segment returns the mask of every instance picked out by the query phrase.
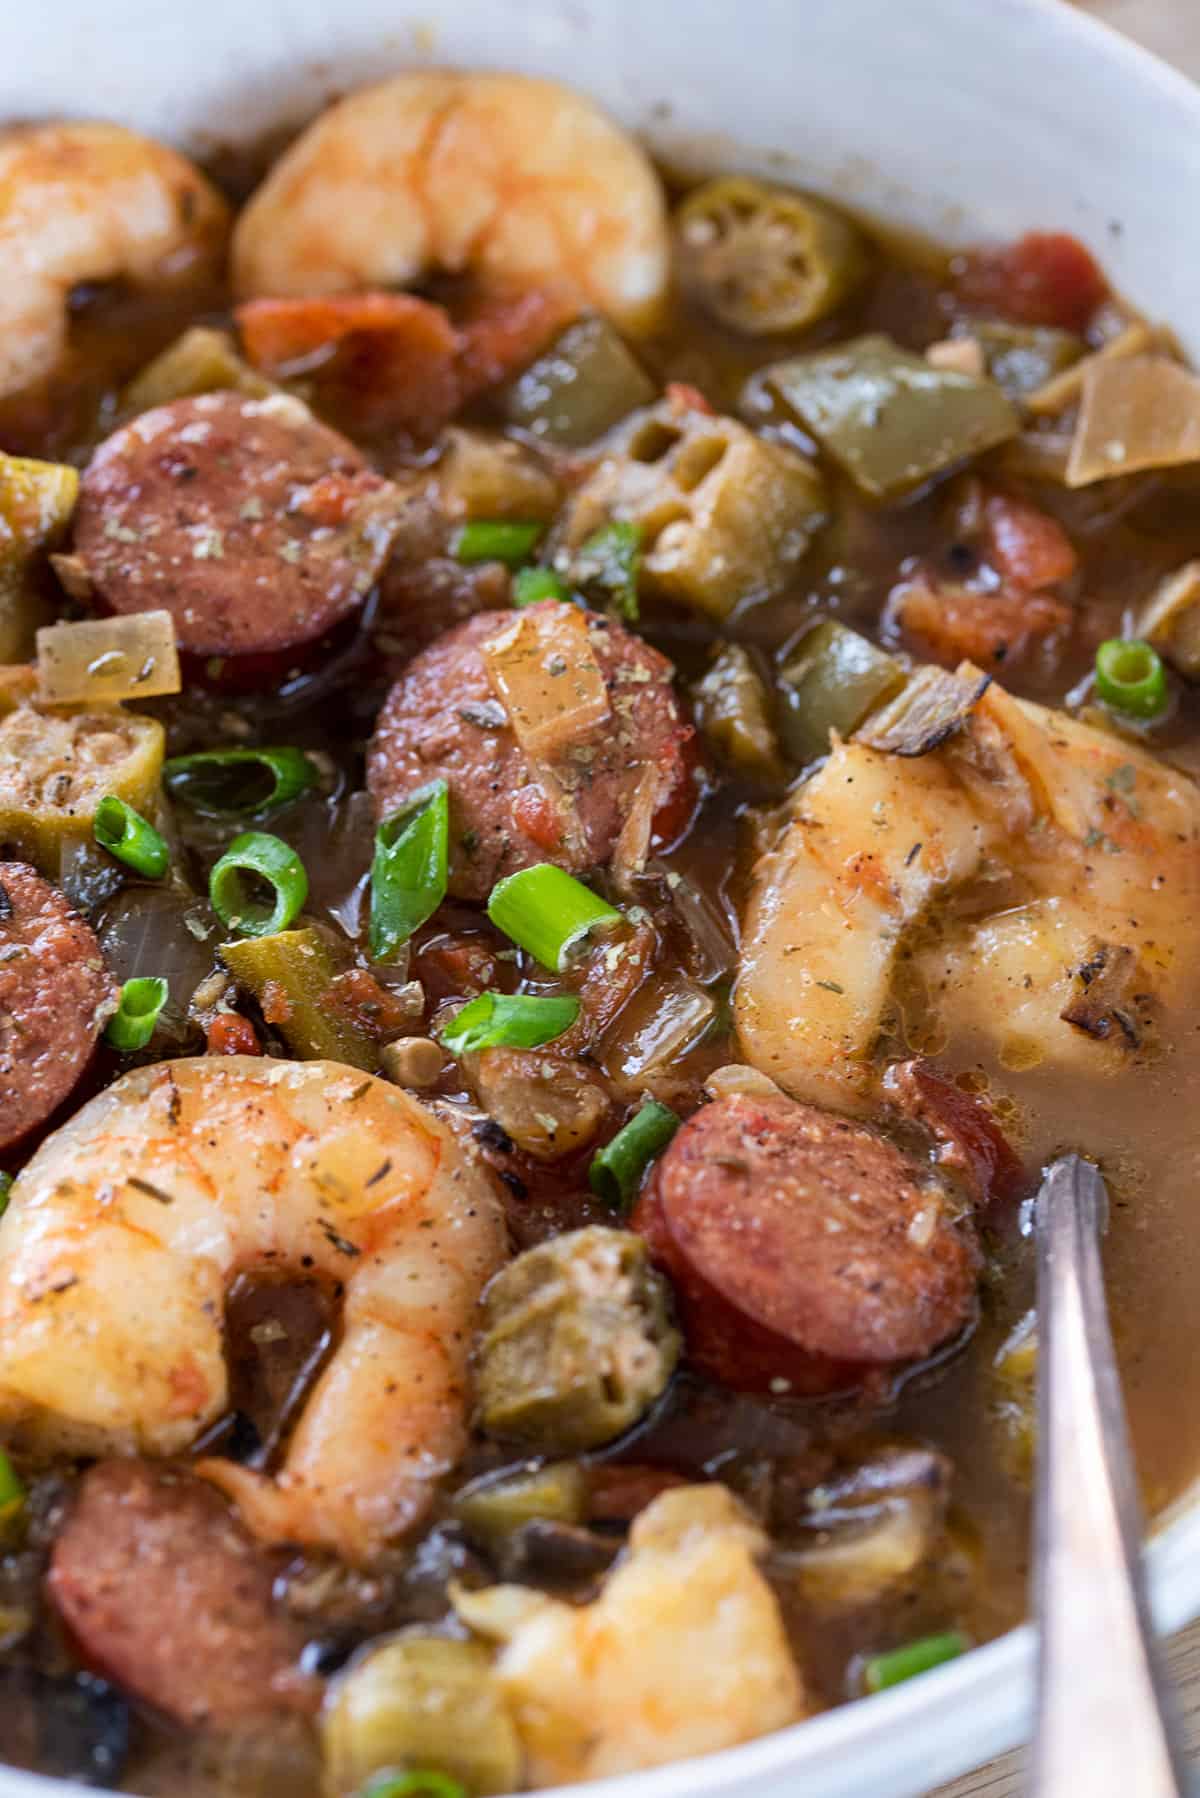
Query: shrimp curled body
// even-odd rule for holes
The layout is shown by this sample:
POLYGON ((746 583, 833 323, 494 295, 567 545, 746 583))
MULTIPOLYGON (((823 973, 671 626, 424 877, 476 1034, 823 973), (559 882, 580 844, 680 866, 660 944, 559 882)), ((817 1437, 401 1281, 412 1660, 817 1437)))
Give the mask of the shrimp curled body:
POLYGON ((485 293, 546 289, 605 313, 631 332, 652 324, 668 285, 669 245, 662 187, 646 155, 590 101, 552 82, 512 74, 409 73, 351 95, 322 114, 275 166, 242 213, 234 237, 234 284, 240 296, 298 297, 411 284, 436 271, 471 274, 485 293))
POLYGON ((224 251, 229 209, 214 187, 190 162, 169 148, 114 124, 84 122, 13 128, 0 133, 0 363, 0 399, 54 374, 66 345, 71 290, 80 284, 122 281, 142 290, 170 289, 204 281, 216 272, 224 251))
POLYGON ((185 1450, 228 1406, 223 1343, 223 1296, 238 1273, 263 1269, 324 1279, 344 1294, 340 1342, 314 1387, 273 1479, 225 1460, 201 1460, 198 1469, 237 1502, 249 1527, 263 1539, 326 1546, 361 1564, 423 1515, 435 1481, 455 1463, 465 1445, 471 1327, 479 1290, 506 1254, 501 1210, 486 1173, 467 1158, 448 1126, 406 1093, 340 1064, 237 1056, 174 1061, 134 1070, 94 1099, 48 1139, 16 1181, 0 1230, 0 1432, 36 1452, 168 1456, 185 1450))

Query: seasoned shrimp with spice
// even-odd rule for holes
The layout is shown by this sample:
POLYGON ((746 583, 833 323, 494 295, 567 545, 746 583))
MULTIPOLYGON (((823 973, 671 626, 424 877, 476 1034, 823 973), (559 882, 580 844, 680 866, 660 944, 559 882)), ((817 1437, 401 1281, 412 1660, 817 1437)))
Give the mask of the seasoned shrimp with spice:
POLYGON ((72 289, 84 284, 121 281, 148 291, 198 286, 217 273, 225 244, 229 214, 224 200, 197 168, 170 148, 112 123, 61 122, 0 131, 0 261, 5 271, 0 293, 0 400, 53 373, 65 349, 72 289))
POLYGON ((169 1456, 184 1451, 227 1407, 223 1296, 238 1273, 259 1269, 315 1275, 343 1297, 340 1342, 313 1390, 274 1478, 216 1458, 199 1462, 200 1471, 235 1500, 248 1527, 262 1539, 328 1547, 361 1564, 422 1517, 437 1479, 455 1464, 465 1447, 470 1333, 477 1294, 505 1256, 504 1229, 488 1176, 468 1160, 447 1126, 405 1093, 341 1064, 234 1056, 149 1065, 121 1078, 48 1139, 16 1181, 0 1234, 0 1433, 36 1454, 169 1456))
POLYGON ((240 216, 233 244, 234 286, 241 297, 323 295, 416 284, 437 271, 471 274, 485 293, 547 290, 608 315, 628 331, 652 326, 666 296, 669 276, 669 239, 662 186, 646 154, 585 97, 552 82, 507 73, 409 73, 351 95, 325 112, 278 162, 240 216))

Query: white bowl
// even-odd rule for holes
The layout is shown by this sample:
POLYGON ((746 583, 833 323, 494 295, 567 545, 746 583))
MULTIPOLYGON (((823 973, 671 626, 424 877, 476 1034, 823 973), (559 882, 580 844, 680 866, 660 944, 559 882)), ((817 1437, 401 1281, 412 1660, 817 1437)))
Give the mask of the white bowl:
MULTIPOLYGON (((778 172, 888 219, 957 241, 1046 227, 1072 230, 1090 244, 1128 297, 1173 324, 1195 358, 1200 348, 1200 89, 1058 0, 598 0, 439 0, 212 0, 181 6, 150 0, 57 0, 50 7, 10 0, 0 27, 0 119, 65 114, 114 117, 199 152, 305 116, 335 92, 416 62, 517 67, 582 85, 677 164, 778 172)), ((887 1798, 911 1798, 1019 1743, 1030 1719, 1033 1636, 1027 1626, 922 1679, 725 1754, 587 1788, 591 1798, 887 1798)), ((1148 1550, 1156 1618, 1166 1631, 1200 1615, 1200 1499, 1178 1507, 1148 1550)), ((0 1770, 0 1798, 49 1798, 84 1789, 0 1770)))

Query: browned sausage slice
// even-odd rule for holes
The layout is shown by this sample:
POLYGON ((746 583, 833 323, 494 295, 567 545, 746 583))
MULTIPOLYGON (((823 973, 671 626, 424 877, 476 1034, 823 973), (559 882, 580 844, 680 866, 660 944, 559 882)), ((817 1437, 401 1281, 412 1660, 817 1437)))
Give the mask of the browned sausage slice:
POLYGON ((918 1361, 964 1328, 973 1312, 977 1256, 971 1225, 955 1219, 949 1199, 889 1142, 857 1122, 784 1098, 729 1095, 702 1109, 682 1127, 659 1162, 632 1218, 661 1267, 674 1278, 692 1362, 727 1385, 751 1390, 778 1389, 781 1381, 797 1393, 819 1394, 877 1382, 896 1364, 918 1361))
POLYGON ((482 613, 446 633, 414 659, 393 687, 379 718, 368 761, 368 778, 377 813, 386 816, 434 778, 447 780, 451 804, 450 891, 460 898, 482 900, 499 878, 546 859, 578 874, 607 865, 641 793, 649 791, 653 814, 647 818, 651 840, 667 841, 681 830, 697 801, 698 758, 693 727, 684 719, 672 687, 672 667, 665 657, 614 621, 588 613, 584 637, 607 695, 606 714, 575 735, 567 747, 536 767, 516 736, 481 653, 520 619, 532 623, 579 611, 550 600, 514 613, 482 613))
POLYGON ((116 986, 105 967, 96 936, 63 895, 23 862, 0 862, 0 1152, 11 1148, 44 1122, 69 1095, 86 1068, 103 1023, 115 1006, 116 986))
POLYGON ((187 1727, 224 1727, 316 1707, 320 1683, 297 1668, 304 1639, 300 1626, 280 1611, 272 1599, 273 1565, 262 1549, 250 1540, 215 1489, 187 1473, 134 1461, 109 1461, 90 1469, 54 1547, 47 1585, 86 1662, 129 1692, 187 1727))
POLYGON ((144 413, 100 444, 84 474, 75 519, 75 546, 99 601, 116 613, 168 609, 174 616, 179 647, 199 656, 224 658, 287 652, 321 637, 360 606, 384 565, 396 519, 396 490, 370 469, 350 442, 318 421, 301 402, 285 394, 256 399, 227 391, 178 400, 144 413))

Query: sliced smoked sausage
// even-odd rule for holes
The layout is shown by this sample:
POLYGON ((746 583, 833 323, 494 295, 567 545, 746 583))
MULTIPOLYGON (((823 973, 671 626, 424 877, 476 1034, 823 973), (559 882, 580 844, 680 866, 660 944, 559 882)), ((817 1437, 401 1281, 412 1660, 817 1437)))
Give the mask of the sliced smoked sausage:
POLYGON ((91 1468, 55 1544, 48 1579, 49 1592, 88 1664, 135 1696, 187 1727, 223 1727, 316 1708, 320 1684, 297 1666, 305 1640, 300 1625, 280 1610, 272 1596, 274 1562, 245 1532, 215 1489, 187 1472, 136 1461, 108 1461, 91 1468))
POLYGON ((173 614, 180 649, 208 659, 280 654, 314 642, 359 608, 385 563, 398 509, 394 487, 370 469, 350 442, 318 421, 300 401, 283 394, 258 399, 225 391, 172 401, 141 415, 100 444, 83 476, 75 519, 75 547, 99 604, 121 614, 166 608, 173 614))
POLYGON ((727 1385, 749 1390, 784 1390, 813 1395, 878 1383, 891 1367, 924 1358, 968 1324, 974 1305, 977 1253, 970 1222, 956 1219, 947 1195, 885 1139, 857 1122, 784 1098, 738 1094, 720 1098, 683 1125, 655 1169, 631 1220, 675 1285, 691 1362, 727 1385))
POLYGON ((86 1068, 101 1028, 116 1003, 116 985, 105 966, 95 934, 62 894, 22 861, 0 861, 0 1152, 12 1148, 44 1122, 69 1095, 86 1068))
POLYGON ((679 833, 696 803, 698 763, 694 729, 684 718, 673 690, 671 665, 662 655, 611 619, 551 600, 508 613, 481 613, 447 632, 414 659, 391 690, 377 724, 368 759, 368 778, 377 813, 382 819, 436 777, 448 781, 451 810, 450 892, 463 899, 483 899, 499 877, 548 859, 577 874, 608 864, 625 829, 632 856, 679 833), (551 695, 532 725, 497 675, 497 648, 515 633, 527 637, 551 695), (552 712, 554 679, 561 679, 562 731, 557 736, 552 712))

